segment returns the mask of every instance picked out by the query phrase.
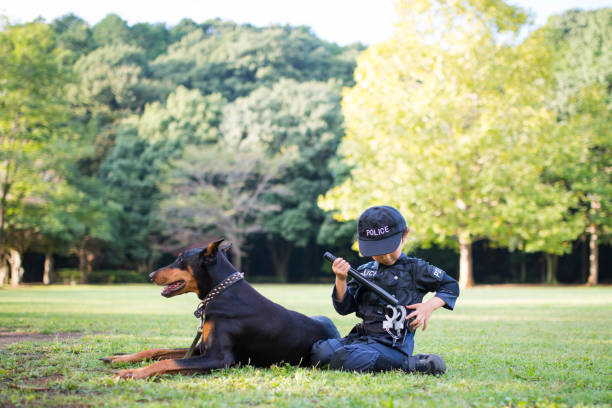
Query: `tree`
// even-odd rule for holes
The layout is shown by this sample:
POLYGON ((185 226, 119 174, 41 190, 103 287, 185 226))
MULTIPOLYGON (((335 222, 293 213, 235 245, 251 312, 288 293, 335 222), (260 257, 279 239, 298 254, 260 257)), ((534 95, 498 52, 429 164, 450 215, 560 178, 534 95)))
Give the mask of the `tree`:
POLYGON ((199 89, 203 94, 220 93, 230 101, 246 95, 261 86, 270 86, 282 78, 289 78, 300 82, 315 80, 324 82, 331 78, 336 78, 344 84, 352 84, 352 74, 354 67, 354 57, 361 48, 357 46, 343 48, 325 42, 317 38, 304 27, 297 28, 276 26, 262 29, 246 26, 239 26, 214 20, 203 23, 204 29, 200 29, 183 36, 181 40, 170 47, 166 53, 158 57, 151 65, 156 78, 172 80, 176 85, 199 89))
POLYGON ((126 22, 117 15, 113 13, 109 14, 95 25, 92 30, 93 38, 98 47, 102 47, 107 45, 121 43, 126 44, 130 44, 130 30, 126 22))
POLYGON ((570 147, 565 164, 550 171, 550 178, 560 178, 577 197, 579 202, 573 212, 583 220, 584 232, 589 238, 590 251, 588 284, 597 284, 599 267, 598 245, 600 241, 609 242, 612 236, 612 170, 610 166, 612 159, 612 138, 609 131, 612 125, 612 8, 591 11, 571 10, 559 16, 552 17, 543 29, 555 51, 554 70, 556 89, 553 105, 559 116, 559 133, 564 145, 570 147))
POLYGON ((80 127, 80 134, 91 139, 93 150, 88 157, 82 157, 80 161, 82 174, 95 177, 106 156, 114 146, 121 119, 142 111, 147 103, 165 99, 171 88, 162 81, 152 80, 144 50, 136 46, 117 43, 99 48, 79 59, 74 66, 74 70, 78 77, 77 83, 68 89, 68 96, 73 106, 73 117, 70 124, 80 127))
POLYGON ((160 81, 151 80, 148 64, 144 50, 140 47, 118 43, 113 43, 97 49, 78 60, 74 67, 80 78, 80 84, 72 91, 78 95, 74 95, 75 100, 89 107, 90 110, 100 110, 110 115, 114 112, 119 112, 125 115, 142 109, 147 102, 152 102, 166 94, 166 89, 160 81))
POLYGON ((110 187, 113 200, 121 204, 122 208, 116 232, 123 249, 126 261, 137 266, 140 271, 150 270, 153 259, 153 248, 158 240, 159 228, 154 217, 159 201, 163 198, 157 186, 165 184, 166 178, 165 171, 169 160, 178 160, 187 146, 196 147, 217 143, 219 136, 218 128, 221 118, 221 114, 225 101, 217 94, 202 96, 198 90, 190 90, 180 87, 169 95, 164 104, 156 102, 147 106, 141 117, 133 116, 124 120, 118 128, 116 143, 105 159, 101 167, 100 176, 104 183, 110 187))
MULTIPOLYGON (((52 260, 52 254, 73 252, 79 256, 84 281, 93 264, 104 252, 116 254, 103 260, 107 266, 114 263, 145 270, 151 266, 161 234, 153 216, 162 197, 157 184, 163 184, 166 163, 180 159, 184 149, 208 148, 219 143, 222 111, 228 100, 247 96, 264 85, 274 102, 264 105, 274 110, 292 97, 291 109, 282 109, 279 115, 259 109, 260 119, 269 118, 266 126, 278 127, 274 141, 262 155, 273 161, 286 152, 281 145, 295 146, 300 153, 291 165, 291 175, 279 175, 274 184, 285 186, 285 194, 272 199, 271 209, 282 205, 286 211, 266 212, 262 227, 281 242, 296 242, 305 248, 313 243, 325 214, 314 205, 314 197, 326 190, 334 177, 327 165, 328 157, 333 156, 341 133, 341 113, 338 107, 340 86, 353 83, 354 56, 364 48, 359 44, 343 47, 320 40, 306 27, 275 26, 262 28, 215 19, 198 24, 188 18, 169 30, 162 24, 137 24, 130 26, 117 15, 110 15, 93 27, 71 13, 55 20, 45 28, 36 44, 43 49, 49 43, 59 73, 65 77, 49 94, 49 102, 42 98, 45 77, 25 70, 15 82, 5 82, 7 67, 28 67, 32 53, 25 51, 22 60, 12 61, 4 47, 0 56, 0 98, 5 98, 4 87, 31 83, 32 97, 22 105, 14 104, 6 98, 3 107, 31 105, 50 120, 37 126, 24 125, 23 156, 14 155, 4 148, 2 154, 19 164, 15 173, 6 173, 13 179, 3 208, 5 231, 11 230, 10 243, 24 250, 39 252, 52 260), (64 157, 65 165, 53 159, 55 154, 64 157), (294 79, 274 87, 283 77, 294 79), (72 213, 61 212, 61 208, 74 208, 72 213)), ((8 25, 1 33, 3 44, 17 30, 8 25)), ((10 122, 9 111, 3 109, 0 115, 3 125, 10 122)), ((16 94, 14 99, 22 102, 28 99, 16 94)), ((252 122, 245 120, 243 124, 248 131, 252 122)), ((263 90, 254 99, 266 97, 263 90)))
POLYGON ((55 35, 58 47, 68 52, 67 62, 71 65, 83 55, 91 51, 94 47, 91 29, 85 21, 75 15, 70 13, 54 20, 51 25, 55 35))
MULTIPOLYGON (((11 229, 14 237, 29 233, 29 228, 22 228, 17 224, 22 215, 21 211, 32 196, 31 193, 41 186, 52 187, 44 182, 44 172, 36 172, 36 169, 43 169, 41 153, 53 139, 54 135, 67 116, 66 106, 62 98, 63 88, 67 82, 68 76, 59 63, 59 52, 55 46, 53 33, 47 25, 38 22, 21 25, 7 26, 0 33, 0 143, 2 147, 0 151, 0 248, 5 249, 7 244, 5 233, 11 229)), ((16 245, 15 238, 11 244, 16 245)))
POLYGON ((340 107, 340 93, 338 83, 300 82, 286 79, 278 81, 272 88, 262 87, 254 91, 247 97, 237 99, 224 110, 221 132, 230 145, 239 148, 251 148, 262 149, 267 157, 273 158, 288 148, 296 151, 292 161, 286 164, 284 175, 278 181, 291 193, 275 199, 279 207, 278 211, 268 213, 264 221, 268 236, 268 245, 277 276, 283 280, 287 278, 288 267, 294 247, 304 247, 315 242, 319 229, 325 218, 324 212, 316 205, 317 197, 329 189, 333 181, 333 175, 328 163, 335 155, 343 130, 343 119, 340 107))
POLYGON ((51 282, 51 278, 53 266, 53 254, 67 254, 72 252, 78 256, 81 275, 80 281, 85 284, 92 270, 96 251, 114 241, 112 233, 112 223, 120 209, 115 203, 104 198, 104 193, 97 191, 102 198, 93 198, 96 191, 89 187, 87 192, 70 183, 74 177, 65 178, 54 169, 50 171, 50 176, 47 184, 53 183, 53 189, 46 188, 34 195, 22 217, 22 228, 20 232, 21 254, 28 248, 45 255, 45 266, 43 278, 43 283, 47 284, 51 282))
POLYGON ((319 202, 323 209, 339 209, 338 218, 354 220, 366 206, 385 203, 396 206, 406 217, 413 240, 422 244, 435 243, 460 249, 460 285, 464 287, 473 285, 471 243, 486 238, 502 242, 521 235, 521 230, 532 217, 521 204, 530 200, 543 204, 529 210, 554 212, 553 220, 568 209, 570 198, 559 186, 539 184, 541 171, 555 156, 547 156, 553 139, 546 133, 554 118, 544 105, 550 90, 548 55, 541 46, 542 39, 535 37, 517 46, 503 40, 512 38, 526 20, 525 14, 519 9, 498 1, 449 2, 450 1, 404 1, 399 3, 400 18, 392 38, 367 50, 358 59, 355 87, 345 92, 343 102, 347 131, 340 150, 348 165, 353 166, 350 179, 332 190, 319 202))
MULTIPOLYGON (((78 172, 74 171, 73 159, 78 156, 79 144, 67 136, 69 129, 62 129, 37 150, 36 158, 29 161, 27 166, 21 166, 10 193, 19 199, 11 200, 7 213, 7 225, 5 233, 4 246, 7 250, 12 277, 11 281, 13 285, 18 285, 23 275, 21 263, 22 255, 27 251, 39 252, 45 255, 45 272, 43 282, 50 283, 53 253, 66 253, 88 234, 95 237, 101 242, 112 242, 112 237, 104 234, 115 215, 110 211, 117 206, 107 202, 100 208, 90 204, 91 196, 77 189, 76 183, 83 183, 86 179, 78 176, 78 172), (89 234, 87 230, 94 231, 89 234)), ((86 281, 86 273, 91 270, 91 262, 82 264, 83 281, 86 281)))
POLYGON ((272 160, 257 150, 241 150, 222 144, 213 147, 187 148, 180 160, 174 160, 169 163, 171 167, 169 180, 160 187, 165 197, 160 206, 158 221, 167 235, 166 247, 183 247, 201 241, 206 235, 212 233, 219 234, 232 242, 235 255, 234 264, 239 271, 242 267, 242 257, 247 236, 252 233, 264 231, 263 217, 270 212, 278 209, 266 196, 282 194, 283 190, 274 184, 281 171, 284 162, 288 158, 272 160))
POLYGON ((166 51, 169 39, 169 34, 164 24, 160 23, 156 24, 142 23, 138 23, 130 27, 130 42, 144 49, 148 60, 152 60, 166 51))
POLYGON ((612 138, 609 133, 612 126, 612 103, 610 103, 610 85, 603 86, 599 85, 591 88, 585 88, 580 94, 581 102, 576 104, 577 110, 570 123, 574 133, 580 135, 579 140, 583 142, 577 150, 579 165, 574 173, 567 172, 564 178, 571 181, 571 189, 578 194, 582 204, 581 208, 589 236, 589 275, 586 284, 593 285, 598 284, 599 268, 599 253, 598 246, 600 242, 610 242, 612 235, 612 166, 612 138))
POLYGON ((177 24, 169 29, 168 36, 169 34, 169 43, 171 44, 181 40, 184 36, 200 28, 198 24, 191 19, 187 18, 184 18, 177 24))
POLYGON ((80 228, 77 232, 76 237, 76 243, 72 249, 79 259, 80 283, 88 283, 88 277, 92 272, 97 250, 114 242, 115 238, 114 233, 113 222, 118 219, 117 213, 121 211, 121 207, 105 197, 100 190, 104 189, 95 182, 93 185, 89 185, 85 191, 80 191, 79 207, 74 209, 74 216, 80 228))

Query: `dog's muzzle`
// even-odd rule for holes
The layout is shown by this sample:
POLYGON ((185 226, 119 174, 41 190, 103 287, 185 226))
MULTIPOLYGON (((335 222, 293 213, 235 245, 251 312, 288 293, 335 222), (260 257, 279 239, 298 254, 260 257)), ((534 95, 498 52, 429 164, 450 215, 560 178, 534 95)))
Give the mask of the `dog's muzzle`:
POLYGON ((150 277, 151 282, 153 282, 156 275, 161 269, 164 269, 162 268, 157 270, 156 270, 149 274, 149 279, 150 277))

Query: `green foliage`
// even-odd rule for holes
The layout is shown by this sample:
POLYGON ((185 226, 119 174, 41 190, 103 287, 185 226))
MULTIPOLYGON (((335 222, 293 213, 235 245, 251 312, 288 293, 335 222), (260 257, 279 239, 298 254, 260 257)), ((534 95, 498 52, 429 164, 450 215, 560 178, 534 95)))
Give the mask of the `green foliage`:
POLYGON ((399 2, 397 32, 392 38, 361 53, 355 78, 356 57, 365 49, 359 44, 343 47, 320 40, 306 27, 240 25, 218 19, 198 23, 186 18, 173 27, 144 23, 131 25, 113 13, 92 27, 71 13, 46 24, 4 25, 0 32, 0 187, 1 239, 24 250, 79 253, 80 260, 101 258, 112 267, 149 269, 159 249, 165 249, 169 233, 184 246, 206 234, 224 233, 217 221, 234 207, 250 209, 247 198, 268 171, 278 169, 269 182, 270 190, 253 201, 266 210, 240 219, 239 248, 254 230, 253 243, 261 250, 264 236, 280 281, 288 269, 294 245, 307 255, 323 245, 346 256, 355 229, 352 221, 367 204, 396 204, 409 219, 414 246, 435 243, 453 247, 487 237, 492 244, 520 250, 563 254, 572 249, 571 241, 588 228, 605 243, 612 237, 610 152, 611 10, 571 11, 555 18, 518 45, 516 34, 528 18, 523 11, 500 0, 417 0, 399 2), (194 210, 208 214, 215 205, 219 213, 206 221, 192 215, 194 210), (347 121, 340 159, 336 151, 345 131, 340 95, 346 86, 342 104, 347 121), (317 206, 317 197, 329 191, 320 205, 338 213, 326 213, 317 206), (154 217, 169 210, 173 213, 160 222, 154 217))
POLYGON ((138 135, 137 126, 129 121, 125 121, 119 128, 116 144, 106 157, 100 169, 100 177, 110 188, 110 194, 116 202, 121 204, 122 209, 115 225, 121 257, 130 262, 138 262, 147 259, 151 254, 148 239, 151 232, 151 225, 150 214, 160 196, 156 187, 159 173, 152 157, 153 150, 147 142, 138 135))
MULTIPOLYGON (((88 275, 88 283, 93 284, 109 284, 132 283, 144 283, 148 282, 148 278, 144 274, 131 270, 119 270, 95 270, 88 275)), ((81 276, 81 272, 79 269, 71 268, 63 268, 54 271, 54 281, 61 283, 73 283, 78 281, 81 276)))
MULTIPOLYGON (((0 209, 0 246, 5 246, 4 235, 7 230, 12 230, 13 236, 22 237, 40 226, 40 214, 33 210, 40 207, 42 196, 52 189, 48 181, 59 177, 44 154, 49 145, 61 138, 56 133, 62 132, 63 122, 68 114, 62 98, 62 90, 69 77, 59 63, 60 52, 55 48, 53 32, 47 25, 40 23, 30 23, 23 25, 7 26, 0 34, 0 110, 0 174, 1 186, 0 209)), ((28 242, 22 242, 18 239, 8 244, 14 247, 27 248, 28 242)))
MULTIPOLYGON (((218 94, 211 94, 204 96, 196 89, 190 90, 179 85, 168 97, 163 105, 157 102, 147 106, 139 122, 139 133, 151 144, 163 149, 163 145, 168 145, 179 154, 182 147, 192 144, 196 145, 211 144, 217 142, 219 138, 219 127, 221 120, 221 111, 227 102, 218 94)), ((161 154, 163 161, 169 153, 161 154)))
POLYGON ((269 233, 277 236, 298 246, 306 246, 318 233, 318 228, 324 218, 324 213, 316 206, 316 198, 330 187, 333 181, 333 175, 329 167, 329 162, 335 155, 343 130, 343 119, 340 107, 340 98, 338 86, 333 83, 306 82, 300 83, 290 80, 281 80, 271 88, 262 87, 252 92, 248 97, 237 99, 225 109, 221 131, 231 146, 263 149, 268 156, 284 155, 287 150, 291 150, 295 153, 287 165, 280 181, 291 194, 276 199, 275 203, 279 205, 279 211, 269 215, 266 220, 266 228, 269 233))
POLYGON ((123 111, 132 111, 143 108, 146 103, 155 100, 165 93, 165 89, 162 82, 149 79, 150 75, 148 64, 144 50, 137 46, 120 43, 113 43, 97 49, 78 60, 75 65, 75 69, 80 78, 80 85, 73 91, 78 93, 75 99, 104 112, 123 111))
MULTIPOLYGON (((399 1, 398 6, 398 11, 403 21, 408 21, 417 16, 425 16, 429 18, 427 21, 435 26, 432 31, 440 27, 436 26, 451 27, 459 32, 467 34, 471 32, 475 34, 472 23, 476 23, 489 32, 505 34, 517 33, 527 21, 527 16, 521 8, 509 4, 502 0, 478 0, 456 1, 442 0, 433 2, 429 0, 416 0, 412 1, 399 1), (437 16, 437 19, 428 17, 437 16)), ((424 34, 431 35, 430 27, 422 26, 424 34)), ((417 17, 417 21, 423 21, 421 17, 417 17)))
POLYGON ((168 33, 169 37, 169 43, 171 44, 176 42, 182 39, 186 35, 200 28, 200 26, 190 18, 184 18, 176 25, 170 28, 168 33))
MULTIPOLYGON (((338 78, 345 84, 351 84, 354 60, 342 54, 343 50, 335 46, 317 39, 305 28, 297 28, 276 26, 260 29, 247 26, 223 25, 213 22, 208 23, 212 23, 206 30, 202 29, 191 32, 170 47, 166 53, 157 58, 151 66, 157 78, 169 79, 176 84, 191 88, 198 88, 203 94, 220 93, 230 101, 248 94, 262 85, 270 86, 282 78, 290 78, 301 82, 311 80, 326 81, 331 78, 338 78)), ((347 53, 354 57, 354 52, 347 49, 347 53)))
POLYGON ((131 283, 147 283, 149 280, 145 274, 132 270, 125 270, 119 269, 117 270, 94 270, 88 277, 88 282, 93 284, 98 283, 108 284, 131 283))
POLYGON ((59 253, 66 254, 78 239, 86 235, 87 229, 93 227, 94 231, 101 231, 101 233, 94 233, 98 238, 109 240, 113 238, 108 233, 108 221, 105 217, 111 214, 106 212, 90 214, 90 211, 99 211, 100 208, 89 206, 87 195, 65 180, 55 180, 54 189, 46 189, 36 194, 39 200, 34 204, 28 206, 28 212, 30 229, 37 234, 36 239, 32 244, 34 249, 44 253, 59 253), (94 215, 93 219, 89 217, 94 215))
POLYGON ((77 282, 81 276, 81 271, 75 268, 62 268, 54 271, 54 280, 58 282, 66 283, 77 282))
MULTIPOLYGON (((266 220, 267 227, 302 245, 315 237, 324 214, 316 207, 314 198, 328 188, 334 177, 326 163, 334 154, 341 133, 342 119, 339 107, 339 88, 351 82, 355 56, 364 48, 359 45, 342 47, 319 40, 305 27, 278 26, 259 28, 215 19, 199 24, 188 18, 168 29, 162 24, 136 24, 130 27, 119 15, 111 14, 92 27, 76 15, 68 14, 53 21, 49 26, 39 22, 30 26, 46 30, 38 41, 40 58, 44 55, 58 64, 58 73, 64 66, 72 70, 74 83, 67 84, 68 72, 63 72, 65 79, 52 90, 38 71, 34 81, 18 76, 28 72, 16 72, 14 101, 26 101, 21 84, 32 85, 31 89, 57 96, 57 106, 40 103, 41 111, 56 120, 39 127, 27 124, 29 138, 37 138, 37 129, 51 129, 52 140, 39 145, 29 144, 32 153, 44 151, 44 160, 35 160, 29 168, 21 166, 16 181, 9 184, 15 192, 5 207, 12 220, 11 236, 23 249, 28 246, 44 252, 76 252, 81 260, 81 267, 110 250, 114 254, 112 263, 146 268, 162 239, 162 227, 152 217, 164 196, 157 187, 164 184, 172 162, 179 168, 189 150, 201 152, 203 157, 218 151, 211 147, 223 142, 222 115, 226 102, 262 89, 225 112, 224 128, 249 129, 256 123, 237 113, 272 98, 266 109, 275 109, 293 98, 292 107, 273 116, 256 106, 258 120, 269 115, 268 128, 276 127, 273 144, 257 140, 248 150, 262 153, 261 163, 274 163, 289 150, 294 161, 288 175, 275 174, 275 189, 284 191, 283 200, 266 191, 269 208, 284 208, 266 220), (61 122, 66 136, 63 140, 57 133, 61 122), (51 179, 58 188, 48 189, 51 179), (278 82, 290 77, 296 81, 278 82)), ((8 48, 2 48, 3 67, 20 67, 22 62, 9 60, 8 48)), ((9 25, 2 36, 18 32, 9 25)), ((245 231, 259 230, 251 224, 245 231)), ((7 99, 4 106, 11 106, 12 100, 7 99)), ((45 74, 53 71, 44 66, 45 74)), ((34 48, 24 54, 34 54, 34 48)))
MULTIPOLYGON (((455 247, 459 244, 467 251, 472 242, 485 237, 515 247, 524 247, 526 240, 532 243, 536 236, 549 238, 539 243, 538 249, 554 252, 566 250, 568 241, 575 238, 579 233, 562 222, 573 198, 560 186, 540 181, 543 168, 557 163, 555 152, 558 146, 550 132, 555 119, 545 104, 551 92, 549 57, 540 37, 534 36, 517 47, 500 42, 500 31, 507 29, 515 32, 525 19, 523 13, 500 2, 401 2, 401 19, 392 38, 369 49, 360 56, 356 73, 357 86, 345 92, 343 102, 347 131, 340 150, 351 170, 351 179, 328 193, 321 203, 323 209, 340 209, 339 219, 354 219, 368 205, 389 204, 396 206, 404 215, 412 231, 411 238, 420 244, 434 243, 455 247)), ((464 257, 462 276, 470 275, 469 259, 464 257)))
POLYGON ((557 82, 555 97, 552 102, 560 116, 559 136, 567 150, 563 165, 551 171, 550 177, 562 179, 579 200, 578 215, 584 218, 584 228, 594 225, 603 239, 609 241, 612 236, 612 170, 609 165, 612 160, 612 137, 609 130, 612 125, 612 10, 608 8, 588 12, 570 11, 550 19, 543 30, 555 51, 554 74, 557 82))
POLYGON ((68 14, 52 21, 51 26, 56 36, 57 45, 68 52, 67 59, 70 65, 74 64, 81 56, 91 51, 94 47, 91 29, 87 23, 82 19, 73 14, 68 14))
POLYGON ((124 120, 118 128, 117 141, 101 166, 100 177, 112 188, 111 195, 123 207, 117 227, 117 233, 127 260, 131 262, 138 262, 149 259, 152 255, 152 240, 156 239, 155 235, 161 228, 153 218, 159 202, 163 197, 157 187, 166 183, 168 160, 184 160, 183 150, 213 143, 218 140, 218 126, 225 101, 218 95, 202 96, 198 90, 190 91, 180 86, 169 97, 164 104, 156 103, 148 105, 140 117, 134 116, 124 120))
POLYGON ((130 34, 130 30, 125 21, 115 14, 109 14, 95 25, 92 29, 93 40, 95 41, 97 47, 103 47, 108 45, 121 43, 129 45, 131 36, 130 34))
MULTIPOLYGON (((25 252, 29 247, 44 253, 66 253, 71 249, 80 254, 113 240, 111 224, 118 211, 117 205, 106 199, 103 190, 95 180, 82 177, 75 170, 74 162, 82 151, 82 139, 69 119, 67 102, 64 98, 64 89, 70 77, 64 68, 65 53, 56 46, 51 28, 41 23, 10 27, 1 33, 0 57, 4 66, 2 82, 3 86, 1 103, 6 107, 0 114, 0 136, 3 142, 1 154, 3 162, 2 175, 3 184, 1 238, 3 245, 25 252)), ((66 23, 79 23, 68 18, 66 23)))
POLYGON ((71 228, 68 232, 72 235, 71 246, 71 251, 79 257, 79 268, 82 274, 80 282, 84 284, 87 280, 87 274, 92 268, 95 257, 102 249, 117 246, 116 222, 122 210, 121 206, 110 197, 108 187, 101 184, 100 180, 81 177, 75 177, 71 182, 74 189, 73 195, 67 198, 67 204, 64 214, 61 207, 54 207, 51 214, 63 214, 62 220, 67 219, 68 223, 62 225, 66 229, 71 228))
POLYGON ((555 97, 553 101, 554 106, 559 112, 561 117, 566 118, 570 115, 575 114, 580 100, 577 96, 582 92, 584 87, 599 85, 609 89, 612 82, 612 20, 612 8, 604 8, 599 10, 589 11, 570 10, 560 15, 551 17, 543 29, 552 49, 555 51, 554 65, 557 84, 555 97))
POLYGON ((248 234, 263 231, 263 218, 271 212, 277 210, 274 198, 284 194, 284 187, 275 183, 289 160, 287 156, 280 158, 268 158, 259 150, 239 149, 222 143, 213 148, 204 148, 190 147, 185 149, 181 158, 170 161, 168 181, 160 186, 165 198, 160 205, 158 222, 163 228, 169 247, 184 247, 187 243, 196 242, 211 233, 219 235, 232 242, 236 257, 233 263, 240 271, 244 245, 248 234))
POLYGON ((148 60, 152 60, 166 51, 168 44, 169 33, 164 24, 160 23, 156 24, 140 23, 130 26, 130 42, 135 44, 144 49, 148 60))
POLYGON ((58 63, 58 53, 56 49, 52 32, 49 27, 41 23, 30 23, 25 25, 9 26, 0 32, 0 63, 3 69, 0 71, 2 88, 0 133, 3 143, 3 154, 11 153, 15 155, 17 146, 21 146, 27 138, 35 143, 45 142, 50 136, 49 127, 54 127, 65 118, 65 111, 59 94, 67 79, 66 74, 58 63))

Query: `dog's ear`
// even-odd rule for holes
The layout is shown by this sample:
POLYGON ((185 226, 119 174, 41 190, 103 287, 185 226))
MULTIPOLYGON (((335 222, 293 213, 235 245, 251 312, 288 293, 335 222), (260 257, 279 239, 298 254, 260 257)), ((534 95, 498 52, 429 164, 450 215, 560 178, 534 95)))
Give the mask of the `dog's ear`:
POLYGON ((219 249, 223 252, 226 257, 228 257, 228 252, 232 247, 232 243, 228 241, 226 241, 221 245, 220 245, 219 249))
POLYGON ((202 257, 208 260, 215 260, 219 249, 219 245, 224 241, 224 239, 220 239, 215 241, 214 241, 208 245, 206 249, 202 252, 202 257))

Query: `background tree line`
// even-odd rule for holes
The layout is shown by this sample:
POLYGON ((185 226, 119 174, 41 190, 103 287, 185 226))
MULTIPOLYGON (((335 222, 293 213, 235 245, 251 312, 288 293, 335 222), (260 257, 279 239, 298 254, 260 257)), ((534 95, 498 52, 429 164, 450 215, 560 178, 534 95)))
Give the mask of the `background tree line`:
POLYGON ((279 281, 313 281, 326 277, 320 257, 323 246, 358 263, 358 256, 349 249, 354 238, 356 216, 367 206, 383 202, 398 206, 413 230, 411 250, 456 274, 465 286, 478 282, 570 281, 581 282, 610 279, 611 168, 612 10, 571 11, 555 18, 520 42, 515 35, 527 20, 523 12, 502 2, 473 1, 462 3, 440 1, 398 2, 399 23, 392 39, 366 49, 361 43, 343 47, 318 39, 307 27, 239 25, 218 19, 199 23, 186 19, 175 26, 141 23, 130 26, 112 13, 94 26, 71 14, 48 23, 3 24, 0 34, 0 193, 0 283, 18 284, 24 276, 24 261, 29 270, 44 269, 42 281, 51 282, 54 267, 77 267, 79 281, 99 280, 127 269, 143 276, 180 250, 220 235, 234 242, 233 262, 252 276, 279 281))

